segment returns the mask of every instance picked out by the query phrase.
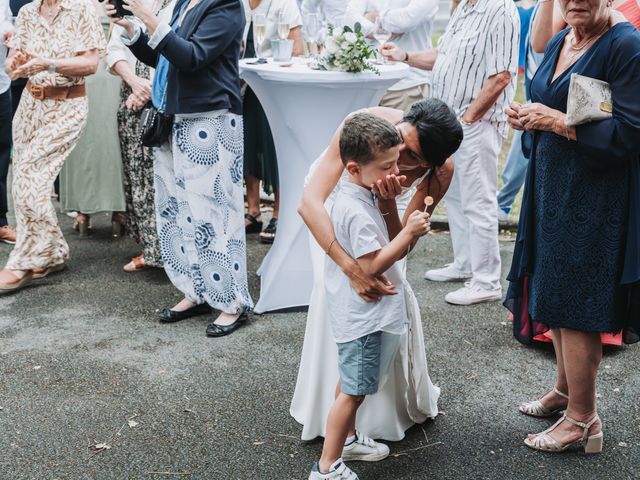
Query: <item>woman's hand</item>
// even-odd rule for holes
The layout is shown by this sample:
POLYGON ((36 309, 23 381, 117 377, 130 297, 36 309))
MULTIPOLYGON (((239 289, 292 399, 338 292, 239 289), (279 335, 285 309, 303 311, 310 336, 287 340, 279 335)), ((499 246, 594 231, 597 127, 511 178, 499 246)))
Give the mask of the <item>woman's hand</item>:
POLYGON ((23 58, 31 58, 27 62, 16 68, 12 70, 10 75, 12 79, 24 77, 29 77, 48 69, 50 64, 51 64, 51 60, 44 59, 39 57, 34 57, 28 54, 22 54, 27 56, 23 58))
POLYGON ((123 8, 129 11, 143 22, 147 27, 149 34, 153 34, 159 23, 158 19, 151 8, 145 4, 144 0, 124 0, 123 8))
POLYGON ((396 61, 400 62, 404 61, 406 57, 406 53, 402 49, 392 42, 388 42, 383 45, 379 50, 382 56, 388 60, 396 61))
POLYGON ((125 102, 125 105, 127 109, 135 111, 139 111, 143 109, 147 102, 144 102, 139 99, 136 95, 132 93, 128 97, 125 102))
POLYGON ((2 43, 5 47, 9 47, 9 44, 14 35, 14 32, 12 31, 5 31, 2 37, 2 43))
POLYGON ((122 17, 115 16, 117 11, 115 6, 109 2, 105 2, 104 6, 106 14, 109 18, 110 22, 116 25, 120 26, 125 29, 129 38, 133 37, 135 33, 135 27, 133 23, 129 20, 122 17))
POLYGON ((349 280, 352 289, 364 300, 368 302, 377 302, 382 296, 398 294, 394 286, 384 275, 377 277, 373 277, 365 273, 361 268, 358 263, 354 261, 352 266, 349 270, 345 272, 349 280))
POLYGON ((562 115, 562 113, 558 111, 539 103, 532 103, 521 106, 518 113, 518 118, 520 123, 526 131, 540 130, 541 131, 554 131, 558 121, 562 115))
POLYGON ((386 180, 378 180, 377 183, 372 185, 372 192, 378 197, 385 200, 392 200, 402 193, 402 182, 406 181, 406 176, 387 175, 386 180))
POLYGON ((132 90, 133 95, 135 95, 138 100, 144 104, 145 104, 151 100, 152 91, 151 88, 152 85, 150 80, 141 77, 135 76, 128 82, 132 90))
POLYGON ((520 103, 515 102, 511 102, 511 103, 507 108, 506 106, 505 112, 508 118, 508 122, 511 127, 516 130, 524 130, 524 127, 521 122, 519 117, 519 113, 522 106, 520 103))

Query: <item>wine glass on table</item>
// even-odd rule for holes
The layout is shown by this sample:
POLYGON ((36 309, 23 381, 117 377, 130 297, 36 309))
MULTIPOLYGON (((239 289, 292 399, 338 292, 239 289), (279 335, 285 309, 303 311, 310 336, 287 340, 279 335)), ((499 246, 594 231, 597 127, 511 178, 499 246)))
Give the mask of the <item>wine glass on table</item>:
POLYGON ((288 19, 286 13, 280 12, 278 16, 278 36, 280 40, 286 40, 289 36, 290 32, 290 28, 288 19))
POLYGON ((256 53, 259 63, 266 60, 262 58, 262 45, 265 39, 266 33, 266 16, 263 14, 255 14, 253 18, 253 33, 254 39, 256 46, 256 53))
POLYGON ((314 63, 317 61, 317 55, 318 51, 316 43, 318 37, 320 33, 321 23, 318 13, 309 13, 304 15, 303 20, 303 36, 309 50, 309 55, 314 63))
MULTIPOLYGON (((376 41, 379 45, 381 47, 388 42, 392 35, 391 32, 385 29, 382 24, 380 17, 377 17, 375 23, 372 35, 376 41)), ((381 58, 380 63, 384 64, 388 63, 386 59, 382 55, 378 53, 378 57, 381 58)))

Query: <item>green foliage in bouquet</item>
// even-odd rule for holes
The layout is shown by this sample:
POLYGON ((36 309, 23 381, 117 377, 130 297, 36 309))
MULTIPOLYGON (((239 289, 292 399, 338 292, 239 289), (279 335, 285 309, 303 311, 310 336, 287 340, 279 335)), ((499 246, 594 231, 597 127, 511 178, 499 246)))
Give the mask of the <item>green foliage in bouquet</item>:
POLYGON ((371 71, 379 75, 379 71, 368 61, 376 56, 376 50, 367 43, 361 27, 360 23, 356 23, 353 28, 346 26, 339 28, 329 25, 328 32, 324 44, 323 54, 320 60, 321 67, 327 70, 355 73, 366 71, 371 71))

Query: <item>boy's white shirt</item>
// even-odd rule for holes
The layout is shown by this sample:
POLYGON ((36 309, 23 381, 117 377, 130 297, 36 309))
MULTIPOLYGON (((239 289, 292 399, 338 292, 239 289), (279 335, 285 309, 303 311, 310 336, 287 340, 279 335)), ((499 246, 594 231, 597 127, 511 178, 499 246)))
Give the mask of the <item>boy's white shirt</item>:
MULTIPOLYGON (((396 287, 398 294, 382 297, 378 302, 365 302, 351 287, 347 277, 333 261, 326 259, 324 272, 327 297, 327 308, 334 338, 337 343, 345 343, 378 331, 401 334, 405 331, 408 320, 404 295, 403 276, 400 266, 397 262, 384 274, 396 287)), ((355 259, 379 250, 390 242, 385 222, 377 206, 372 192, 342 178, 331 212, 331 217, 338 243, 355 259)))

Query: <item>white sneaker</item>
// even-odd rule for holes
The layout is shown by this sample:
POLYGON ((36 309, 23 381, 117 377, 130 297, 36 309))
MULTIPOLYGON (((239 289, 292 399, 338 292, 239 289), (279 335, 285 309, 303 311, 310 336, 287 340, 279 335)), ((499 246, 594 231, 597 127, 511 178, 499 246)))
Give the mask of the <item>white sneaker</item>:
POLYGON ((497 212, 498 220, 499 223, 505 223, 509 221, 509 213, 505 212, 502 208, 499 207, 497 212))
POLYGON ((356 432, 356 440, 349 444, 343 447, 342 458, 346 461, 368 461, 373 462, 380 461, 388 457, 390 451, 387 445, 375 442, 375 441, 359 432, 356 432))
POLYGON ((341 458, 332 464, 328 473, 320 473, 317 461, 313 466, 308 480, 330 479, 339 480, 359 480, 357 475, 345 465, 342 458, 341 458))
POLYGON ((471 274, 467 273, 461 272, 454 267, 453 264, 447 264, 445 267, 426 271, 424 275, 425 279, 438 282, 461 282, 467 280, 471 278, 471 274))
POLYGON ((471 286, 470 282, 466 282, 464 287, 453 292, 448 293, 445 297, 446 302, 458 305, 470 305, 480 303, 498 301, 502 299, 502 292, 501 288, 493 290, 489 290, 471 286))

